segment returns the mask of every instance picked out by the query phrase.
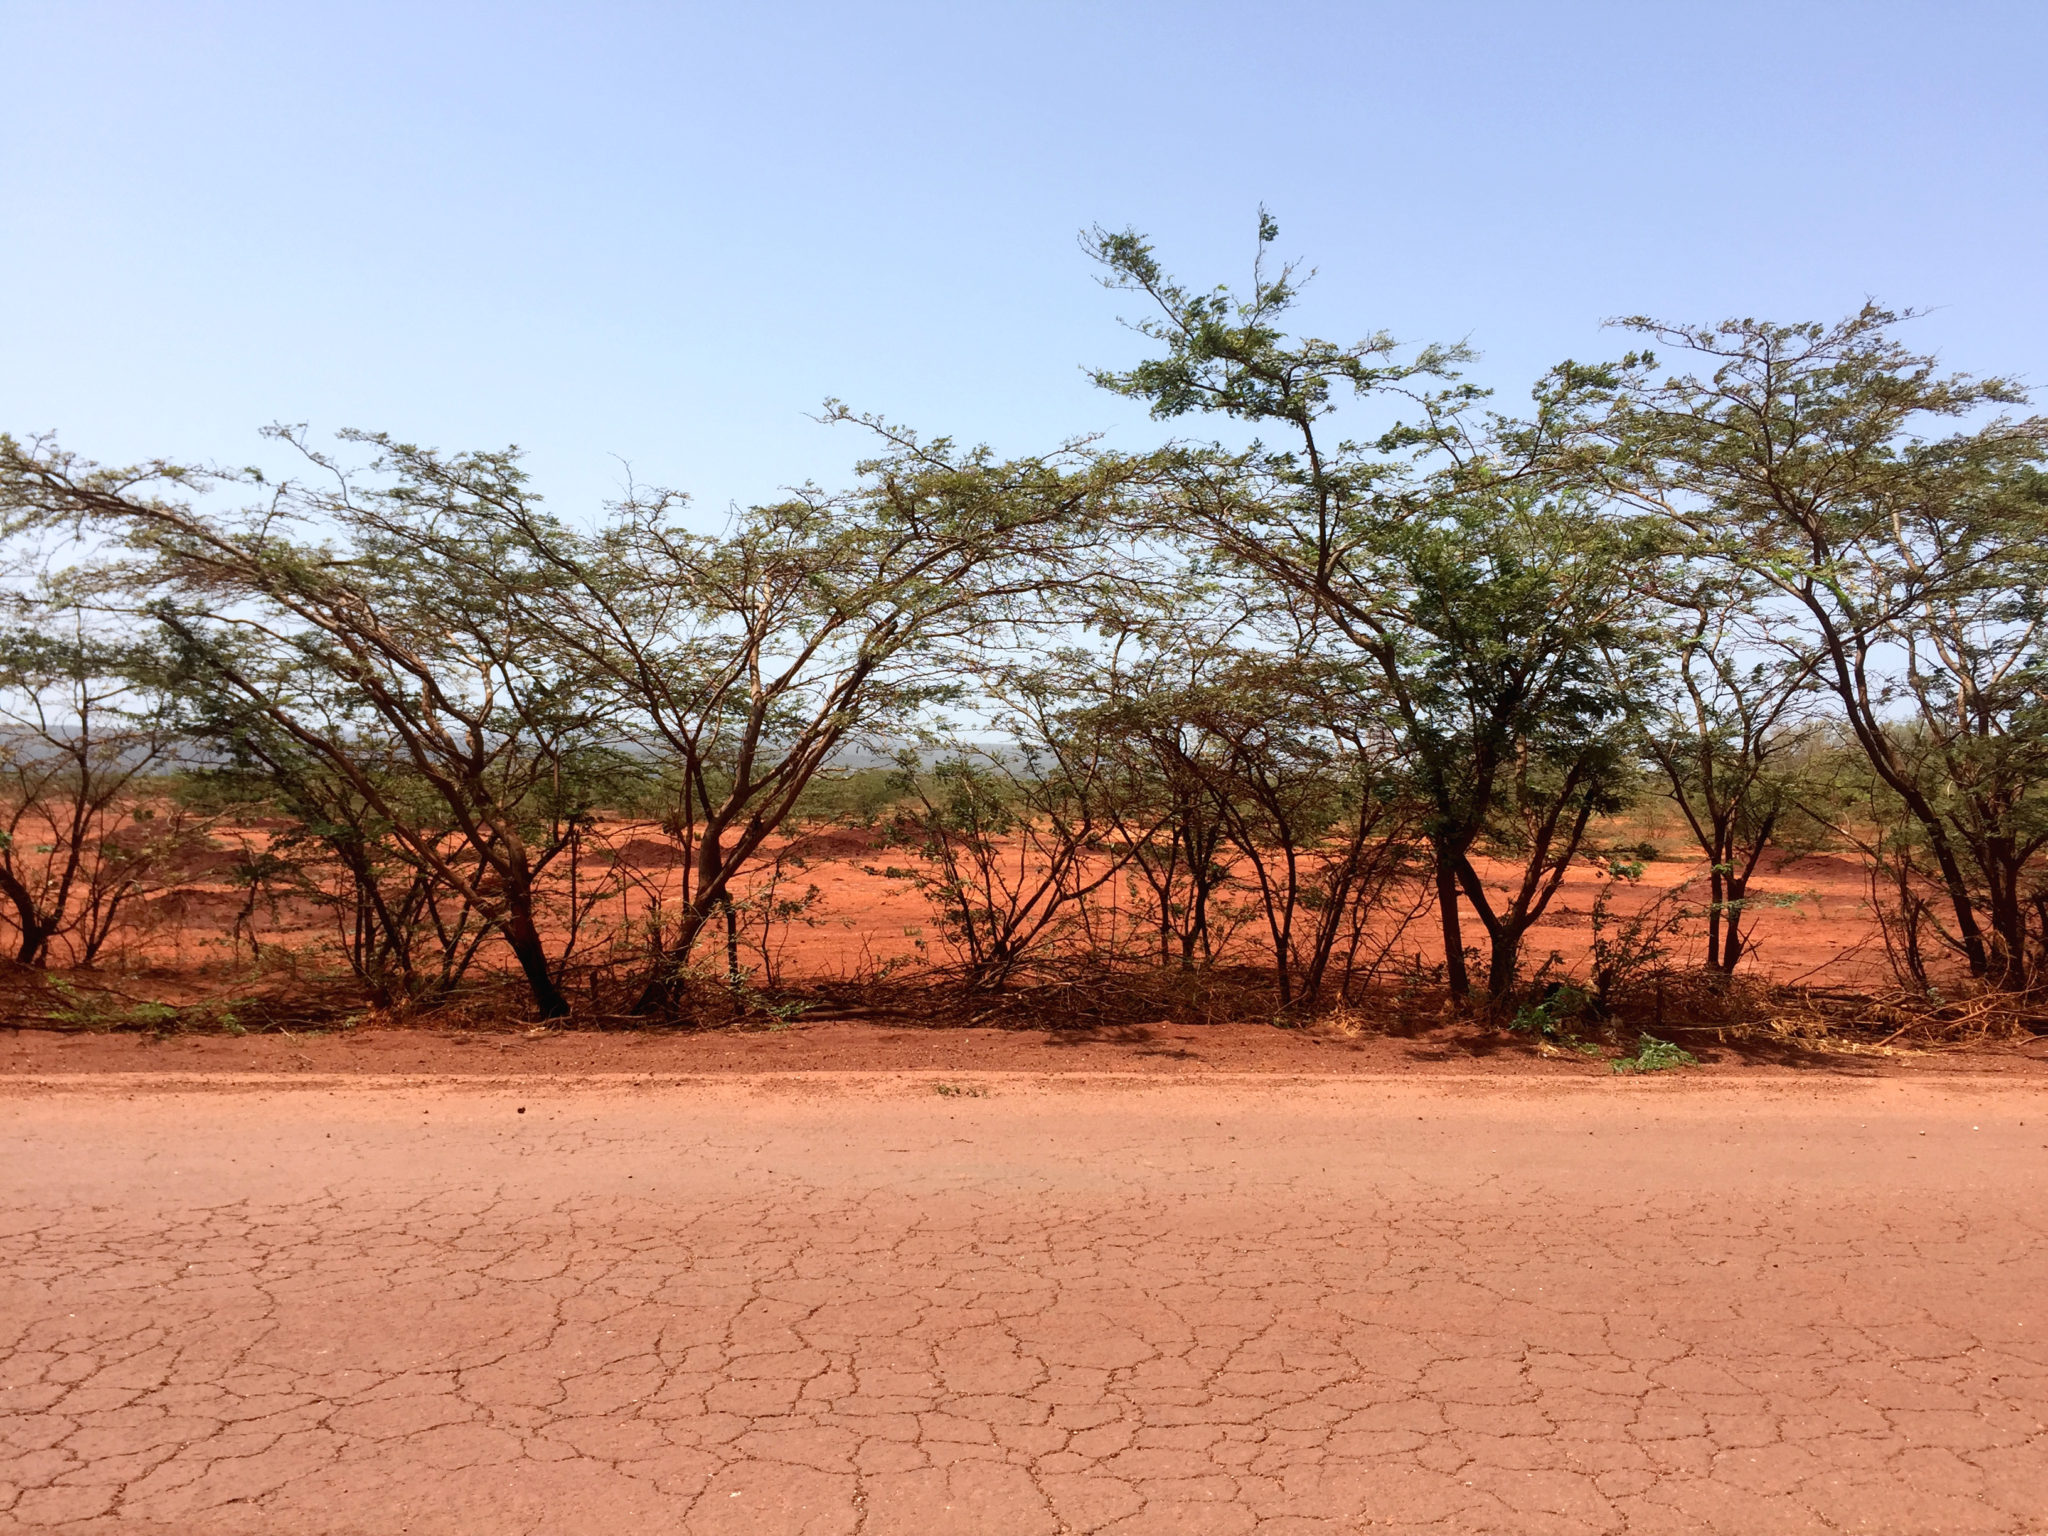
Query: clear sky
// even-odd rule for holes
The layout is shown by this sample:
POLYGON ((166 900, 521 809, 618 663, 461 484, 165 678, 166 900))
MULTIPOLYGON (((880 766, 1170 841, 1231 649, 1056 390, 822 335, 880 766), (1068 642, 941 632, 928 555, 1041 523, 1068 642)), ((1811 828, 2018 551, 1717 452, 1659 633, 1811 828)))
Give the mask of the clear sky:
POLYGON ((1149 441, 1139 409, 1089 387, 1080 365, 1128 360, 1130 300, 1098 289, 1074 236, 1090 222, 1146 229, 1186 278, 1240 278, 1261 201, 1280 219, 1280 249, 1320 269, 1303 320, 1317 334, 1471 341, 1484 379, 1518 395, 1546 363, 1622 350, 1605 316, 1832 318, 1869 296, 1934 310, 1917 334, 1957 367, 2048 378, 2048 3, 1627 0, 1623 3, 1043 4, 279 4, 0 3, 0 429, 54 428, 89 455, 255 461, 265 421, 380 428, 445 447, 521 444, 558 511, 594 509, 631 461, 639 478, 693 490, 706 512, 809 478, 840 482, 861 443, 809 420, 827 394, 920 427, 1023 452, 1088 429, 1149 441))

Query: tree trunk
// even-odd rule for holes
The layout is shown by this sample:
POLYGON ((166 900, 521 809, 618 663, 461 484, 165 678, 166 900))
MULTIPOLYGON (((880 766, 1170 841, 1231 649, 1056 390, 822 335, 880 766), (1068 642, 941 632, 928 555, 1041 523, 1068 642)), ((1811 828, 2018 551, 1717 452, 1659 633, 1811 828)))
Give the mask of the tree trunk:
POLYGON ((1747 875, 1730 875, 1724 885, 1726 912, 1718 970, 1722 974, 1731 977, 1744 951, 1744 937, 1742 931, 1743 904, 1746 898, 1747 875))
POLYGON ((679 990, 676 984, 676 971, 686 962, 707 919, 707 914, 693 906, 685 908, 679 921, 677 937, 671 945, 657 949, 653 957, 652 971, 631 1011, 637 1016, 654 1016, 672 1012, 678 1000, 679 990))
POLYGON ((1463 950, 1457 881, 1452 858, 1447 848, 1438 844, 1433 846, 1435 857, 1437 897, 1445 952, 1446 980, 1452 1002, 1461 1006, 1469 999, 1470 981, 1463 950))
POLYGON ((1491 931, 1487 988, 1491 1005, 1498 1011, 1512 996, 1519 966, 1519 950, 1526 928, 1525 924, 1508 920, 1499 924, 1491 931))
POLYGON ((561 1018, 570 1014, 569 1004, 553 978, 544 945, 526 903, 518 902, 508 914, 504 928, 507 941, 519 963, 540 1016, 545 1019, 561 1018))
POLYGON ((22 967, 41 969, 47 966, 49 941, 54 935, 56 925, 40 921, 31 916, 21 921, 21 937, 15 962, 22 967))
POLYGON ((1823 616, 1823 628, 1836 675, 1829 685, 1844 705, 1853 732, 1877 775, 1898 795, 1925 835, 1936 862, 1955 919, 1957 932, 1973 979, 1984 979, 1990 970, 1987 949, 1968 887, 1945 826, 1935 808, 1896 759, 1883 731, 1883 722, 1859 699, 1855 669, 1823 616))
POLYGON ((1993 940, 1989 980, 2002 990, 2018 992, 2029 990, 2026 961, 2027 935, 2024 911, 2020 896, 2020 880, 2024 861, 2011 837, 1986 839, 1981 851, 1973 849, 1978 865, 1986 877, 1988 918, 1993 940))
POLYGON ((727 899, 721 877, 724 870, 723 824, 713 821, 706 824, 695 853, 695 888, 680 917, 676 939, 669 947, 655 949, 651 974, 632 1010, 636 1016, 651 1016, 673 1012, 679 997, 676 973, 687 961, 702 930, 719 904, 727 899))
POLYGON ((14 905, 20 937, 15 963, 25 967, 41 968, 46 964, 48 943, 58 928, 60 919, 44 917, 26 885, 4 866, 0 866, 0 892, 14 905))
POLYGON ((1718 972, 1724 970, 1722 959, 1723 952, 1722 933, 1724 915, 1726 908, 1726 878, 1720 861, 1715 859, 1710 869, 1710 901, 1708 911, 1707 954, 1706 961, 1707 969, 1718 972))

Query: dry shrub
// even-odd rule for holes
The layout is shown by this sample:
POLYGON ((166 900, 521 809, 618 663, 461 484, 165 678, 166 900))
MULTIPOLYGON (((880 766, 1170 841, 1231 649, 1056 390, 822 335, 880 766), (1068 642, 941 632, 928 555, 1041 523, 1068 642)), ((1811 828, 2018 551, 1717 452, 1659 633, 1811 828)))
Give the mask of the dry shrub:
POLYGON ((1035 972, 1032 979, 995 993, 973 987, 970 980, 923 973, 864 982, 825 982, 812 989, 821 1011, 835 1017, 888 1018, 897 1024, 913 1020, 936 1027, 985 1027, 1058 1031, 1118 1029, 1170 1020, 1188 1024, 1276 1021, 1272 974, 1263 968, 1227 966, 1188 971, 1172 968, 1130 968, 1095 966, 1084 960, 1035 972))
POLYGON ((1906 989, 1864 994, 1785 989, 1786 995, 1766 1026, 1778 1033, 1798 1037, 1836 1036, 1877 1045, 1902 1044, 1919 1048, 1962 1047, 2017 1042, 2048 1034, 2048 999, 1983 988, 1952 999, 1906 989))
POLYGON ((1637 978, 1615 999, 1608 1018, 1621 1026, 1709 1032, 1732 1044, 1745 1042, 1804 1047, 1937 1049, 2006 1044, 2048 1035, 2048 1001, 1985 988, 1951 999, 1903 988, 1874 991, 1781 984, 1757 977, 1728 977, 1701 971, 1668 969, 1637 978))

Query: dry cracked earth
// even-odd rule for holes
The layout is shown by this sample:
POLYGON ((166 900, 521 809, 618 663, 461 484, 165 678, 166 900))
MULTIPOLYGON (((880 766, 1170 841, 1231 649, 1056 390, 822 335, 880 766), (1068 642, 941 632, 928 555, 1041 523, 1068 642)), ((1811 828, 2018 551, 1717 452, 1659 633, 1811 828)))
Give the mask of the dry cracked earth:
POLYGON ((2036 1087, 1980 1081, 1509 1084, 1265 1079, 1171 1084, 1016 1076, 942 1085, 911 1073, 786 1079, 494 1084, 16 1082, 0 1103, 0 1531, 123 1533, 797 1533, 838 1536, 1411 1532, 1595 1533, 2048 1531, 2048 1109, 2036 1087))

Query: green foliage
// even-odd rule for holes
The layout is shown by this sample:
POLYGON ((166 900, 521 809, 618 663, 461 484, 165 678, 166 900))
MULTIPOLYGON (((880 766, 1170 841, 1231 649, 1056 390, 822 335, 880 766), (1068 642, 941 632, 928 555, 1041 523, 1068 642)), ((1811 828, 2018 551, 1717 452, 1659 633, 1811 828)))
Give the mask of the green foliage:
MULTIPOLYGON (((1654 357, 1632 358, 1616 377, 1582 389, 1587 463, 1597 463, 1604 483, 1653 513, 1682 538, 1688 556, 1769 600, 1744 606, 1770 614, 1795 665, 1827 688, 1850 735, 1914 832, 1891 851, 1923 850, 1906 882, 1934 888, 1942 909, 1915 907, 1906 925, 1960 959, 1975 982, 2022 994, 2048 982, 2048 903, 2040 902, 2048 844, 2048 744, 2040 715, 2048 617, 2048 419, 1992 414, 2027 400, 2014 380, 1953 375, 1899 339, 1909 315, 1870 304, 1838 323, 1783 325, 1748 319, 1694 327, 1636 318, 1625 322, 1702 370, 1658 379, 1654 357)), ((1925 987, 1927 957, 1915 948, 1904 957, 1901 979, 1925 987)))
POLYGON ((60 977, 50 977, 48 985, 60 1001, 58 1005, 48 1010, 45 1017, 59 1027, 97 1033, 130 1030, 164 1033, 179 1023, 180 1009, 161 1002, 148 1000, 116 1005, 101 994, 89 993, 60 977))
POLYGON ((1514 1032, 1532 1034, 1551 1042, 1577 1044, 1577 1031, 1572 1027, 1592 1013, 1595 1001, 1591 993, 1568 983, 1560 983, 1548 988, 1542 998, 1522 1004, 1507 1026, 1514 1032))
POLYGON ((1688 905, 1693 882, 1682 881, 1623 918, 1614 913, 1613 898, 1618 885, 1639 882, 1643 869, 1641 865, 1619 866, 1609 865, 1610 880, 1598 892, 1589 915, 1592 1007, 1603 1016, 1632 985, 1662 970, 1671 957, 1673 941, 1693 917, 1688 905))
POLYGON ((792 819, 801 823, 845 827, 872 827, 900 802, 904 794, 896 770, 874 765, 842 772, 822 771, 807 784, 792 813, 792 819))
MULTIPOLYGON (((1277 232, 1263 214, 1250 293, 1194 292, 1170 278, 1138 234, 1096 231, 1090 244, 1113 286, 1144 294, 1159 312, 1136 327, 1164 351, 1131 371, 1097 373, 1105 388, 1148 400, 1161 418, 1199 411, 1286 426, 1288 447, 1185 449, 1155 532, 1164 539, 1195 545, 1250 609, 1347 671, 1351 729, 1394 744, 1431 845, 1453 995, 1466 993, 1460 891, 1492 941, 1487 990, 1498 1000, 1512 993, 1522 939, 1553 897, 1591 819, 1621 804, 1635 775, 1621 728, 1623 709, 1610 658, 1633 653, 1631 571, 1657 547, 1654 529, 1616 515, 1557 437, 1565 394, 1539 392, 1530 423, 1478 415, 1483 393, 1456 378, 1461 348, 1427 348, 1404 360, 1383 332, 1347 347, 1285 334, 1280 321, 1299 293, 1291 268, 1269 277, 1262 254, 1277 232), (1319 426, 1344 397, 1393 400, 1418 412, 1364 444, 1328 436, 1319 426), (1483 838, 1524 861, 1504 904, 1487 888, 1470 856, 1483 838)), ((1575 370, 1575 387, 1592 387, 1595 371, 1575 370)))
POLYGON ((1161 313, 1138 321, 1134 328, 1164 347, 1164 355, 1146 360, 1127 372, 1094 371, 1098 385, 1149 403, 1154 418, 1166 420, 1193 412, 1215 412, 1252 422, 1279 420, 1304 429, 1335 408, 1332 395, 1342 387, 1359 396, 1400 386, 1416 378, 1442 377, 1466 355, 1460 348, 1433 348, 1403 362, 1397 342, 1383 330, 1347 346, 1316 340, 1292 341, 1277 323, 1298 297, 1297 268, 1290 264, 1269 275, 1265 249, 1278 238, 1278 223, 1262 208, 1258 219, 1257 250, 1249 295, 1241 297, 1224 286, 1199 294, 1166 275, 1149 243, 1135 231, 1111 232, 1097 226, 1083 242, 1106 271, 1105 285, 1146 294, 1161 313))
MULTIPOLYGON (((1624 322, 1670 355, 1556 367, 1510 412, 1460 376, 1464 348, 1328 341, 1289 330, 1307 274, 1272 258, 1278 227, 1262 210, 1247 288, 1185 286, 1133 230, 1088 236, 1108 285, 1143 298, 1146 357, 1094 379, 1164 421, 1226 421, 1235 438, 1122 455, 1085 440, 1010 459, 827 406, 876 445, 844 491, 803 486, 707 529, 676 492, 639 486, 590 519, 558 517, 531 488, 516 451, 448 452, 362 432, 328 452, 295 427, 274 432, 301 477, 89 463, 46 439, 0 439, 0 913, 22 964, 91 963, 226 816, 269 816, 218 877, 244 900, 235 935, 255 952, 259 903, 324 907, 366 997, 391 1009, 440 1001, 501 946, 545 1018, 567 1013, 572 966, 633 986, 636 1010, 674 1017, 689 995, 775 1019, 779 935, 819 919, 799 834, 818 825, 887 829, 968 982, 990 988, 1063 959, 1195 969, 1263 947, 1284 1013, 1371 975, 1407 921, 1434 903, 1450 993, 1514 1014, 1511 1027, 1559 1041, 1672 961, 1685 912, 1674 897, 1621 919, 1609 898, 1658 854, 1649 842, 1605 848, 1586 976, 1527 1001, 1522 951, 1600 825, 1655 783, 1705 860, 1706 965, 1728 975, 1748 952, 1765 857, 1829 843, 1862 849, 1895 970, 1920 991, 1968 983, 2031 998, 2048 980, 2048 434, 2013 381, 1952 376, 1899 340, 1908 316, 1871 306, 1834 324, 1624 322), (610 816, 669 843, 659 896, 607 846, 610 816), (586 928, 615 902, 623 932, 596 958, 586 928), (850 767, 909 740, 927 744, 892 767, 850 767), (1482 980, 1467 974, 1469 923, 1484 931, 1482 980), (697 954, 707 925, 727 943, 722 970, 697 954)), ((79 997, 60 1004, 68 1020, 159 1027, 79 997)), ((1657 1070, 1672 1047, 1645 1037, 1629 1070, 1657 1070)))
POLYGON ((56 958, 87 966, 95 963, 125 912, 197 838, 190 816, 175 813, 156 826, 148 796, 175 760, 180 743, 174 721, 179 685, 151 637, 110 634, 90 603, 61 580, 46 578, 32 584, 0 589, 0 920, 15 929, 14 963, 41 969, 56 958))
POLYGON ((1659 1039, 1645 1033, 1640 1036, 1635 1051, 1612 1061, 1611 1068, 1616 1074, 1639 1074, 1699 1065, 1697 1057, 1673 1043, 1659 1039))

